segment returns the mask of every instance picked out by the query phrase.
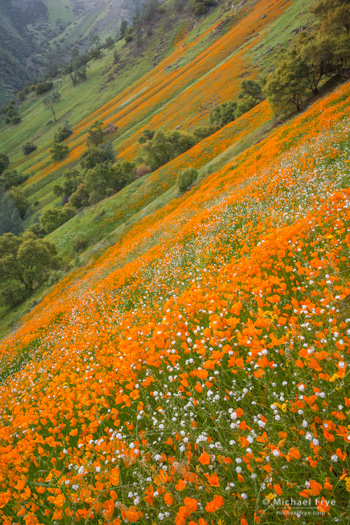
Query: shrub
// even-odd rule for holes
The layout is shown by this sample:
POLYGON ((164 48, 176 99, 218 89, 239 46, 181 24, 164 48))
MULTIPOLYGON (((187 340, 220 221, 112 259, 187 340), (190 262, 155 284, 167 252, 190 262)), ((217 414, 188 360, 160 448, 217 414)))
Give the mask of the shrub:
POLYGON ((235 120, 236 116, 237 104, 235 101, 227 101, 213 109, 210 115, 210 119, 211 123, 223 127, 231 122, 235 120))
POLYGON ((41 83, 37 84, 35 89, 37 94, 40 95, 49 91, 53 88, 54 85, 53 82, 43 82, 45 83, 41 83))
POLYGON ((197 179, 198 175, 198 171, 193 168, 189 168, 184 170, 178 175, 178 183, 179 191, 182 193, 186 192, 195 181, 197 179))
POLYGON ((69 154, 69 149, 67 145, 66 145, 55 143, 51 149, 50 152, 54 161, 60 161, 67 157, 69 154))
POLYGON ((22 150, 24 154, 24 155, 28 155, 37 149, 37 147, 34 143, 28 142, 22 146, 22 150))
POLYGON ((5 153, 0 153, 0 175, 9 167, 10 161, 8 155, 4 154, 5 153))
POLYGON ((40 219, 40 226, 44 229, 46 233, 50 233, 75 216, 76 211, 73 207, 69 206, 65 206, 61 209, 57 208, 53 208, 46 210, 43 214, 40 219))
POLYGON ((0 185, 4 185, 6 190, 7 190, 14 186, 18 186, 28 179, 28 176, 19 174, 16 170, 11 169, 5 171, 0 178, 0 185))
POLYGON ((73 133, 73 131, 67 122, 64 126, 58 128, 58 129, 55 135, 54 140, 57 143, 63 142, 66 138, 70 137, 73 133))
POLYGON ((0 288, 0 294, 1 302, 5 305, 12 308, 17 306, 23 302, 28 296, 28 291, 24 283, 16 279, 8 279, 0 288))

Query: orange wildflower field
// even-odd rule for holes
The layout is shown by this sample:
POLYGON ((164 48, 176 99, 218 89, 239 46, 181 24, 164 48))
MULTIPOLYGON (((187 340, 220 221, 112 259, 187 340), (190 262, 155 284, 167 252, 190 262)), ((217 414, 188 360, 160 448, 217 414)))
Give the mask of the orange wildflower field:
MULTIPOLYGON (((22 325, 0 343, 0 520, 4 524, 145 524, 206 525, 302 523, 348 523, 350 484, 350 404, 349 381, 350 327, 350 234, 349 119, 350 87, 348 83, 263 139, 182 196, 140 221, 100 258, 61 281, 23 321, 22 325)), ((200 144, 182 161, 192 165, 191 154, 206 155, 200 144)), ((243 118, 268 113, 265 103, 243 118)))

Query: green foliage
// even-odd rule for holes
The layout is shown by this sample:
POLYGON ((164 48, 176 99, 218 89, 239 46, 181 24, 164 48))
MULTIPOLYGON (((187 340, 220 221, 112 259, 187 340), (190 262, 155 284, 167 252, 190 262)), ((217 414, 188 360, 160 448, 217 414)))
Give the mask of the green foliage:
POLYGON ((106 39, 105 46, 107 49, 112 49, 114 46, 114 40, 110 37, 109 37, 106 39))
POLYGON ((94 169, 89 170, 85 178, 86 190, 90 197, 89 200, 91 205, 106 197, 116 193, 132 182, 136 177, 136 166, 135 164, 125 160, 119 160, 113 165, 106 163, 97 165, 94 169))
POLYGON ((39 96, 40 95, 47 92, 52 90, 54 86, 53 82, 43 82, 45 83, 40 83, 36 85, 36 92, 39 96))
POLYGON ((94 122, 94 123, 90 128, 88 132, 88 136, 87 141, 88 146, 98 146, 104 142, 105 136, 103 130, 103 122, 99 120, 98 120, 94 122))
POLYGON ((210 114, 210 119, 211 123, 223 127, 231 122, 235 120, 236 116, 237 104, 235 101, 228 101, 214 108, 210 114))
POLYGON ((0 299, 3 304, 13 307, 19 304, 31 294, 36 287, 43 283, 50 271, 59 267, 59 260, 55 246, 47 241, 35 238, 35 236, 31 234, 24 235, 20 238, 10 233, 8 233, 0 237, 0 299))
POLYGON ((24 155, 28 155, 33 152, 37 149, 37 147, 34 143, 30 142, 26 142, 22 147, 22 150, 24 155))
POLYGON ((124 36, 126 43, 130 43, 133 40, 134 34, 132 27, 127 27, 126 31, 124 36))
POLYGON ((10 163, 9 156, 3 153, 0 153, 0 175, 9 167, 10 163))
POLYGON ((115 160, 115 153, 113 149, 113 145, 108 141, 107 143, 96 146, 89 147, 83 154, 80 160, 81 165, 85 171, 89 170, 100 164, 106 162, 115 160))
POLYGON ((4 234, 9 233, 18 234, 22 232, 23 228, 22 221, 20 213, 15 204, 9 193, 5 191, 5 189, 0 187, 0 236, 4 234))
POLYGON ((146 142, 143 147, 142 157, 142 161, 149 166, 152 170, 156 170, 161 166, 167 163, 174 158, 180 155, 195 145, 196 141, 193 135, 185 132, 176 131, 164 132, 162 130, 158 130, 152 139, 146 142))
POLYGON ((58 185, 54 186, 54 191, 55 195, 59 197, 68 196, 72 195, 77 189, 83 180, 83 176, 79 170, 75 168, 65 170, 63 174, 63 181, 62 185, 58 185))
POLYGON ((350 0, 320 0, 310 9, 317 22, 310 31, 300 33, 294 40, 289 50, 278 60, 276 70, 269 75, 265 89, 272 107, 276 113, 288 113, 293 108, 299 110, 302 99, 312 93, 317 95, 320 83, 330 78, 336 74, 350 67, 350 0))
POLYGON ((86 189, 85 183, 81 183, 77 188, 71 195, 68 202, 69 205, 72 206, 77 209, 87 206, 88 206, 89 202, 89 195, 86 189))
POLYGON ((62 208, 52 208, 45 210, 40 219, 40 225, 46 233, 50 233, 75 216, 76 210, 71 206, 66 205, 62 208))
POLYGON ((145 129, 147 130, 144 130, 141 136, 138 140, 138 141, 140 144, 144 144, 149 141, 152 140, 155 134, 155 130, 149 129, 145 129))
POLYGON ((214 0, 195 0, 195 5, 194 7, 196 16, 200 16, 208 12, 209 9, 218 3, 214 0))
POLYGON ((220 127, 217 125, 212 125, 208 126, 202 126, 194 129, 193 134, 196 143, 200 142, 209 136, 217 132, 220 127))
POLYGON ((69 148, 67 145, 63 144, 54 143, 50 151, 53 160, 57 162, 62 160, 68 156, 69 154, 69 148))
POLYGON ((55 135, 54 140, 54 141, 58 143, 63 142, 66 138, 70 137, 73 133, 73 131, 68 122, 67 121, 64 125, 64 126, 59 127, 55 135))
POLYGON ((292 111, 293 109, 299 111, 301 106, 301 101, 310 92, 309 84, 307 80, 307 66, 302 62, 289 54, 281 57, 274 72, 270 73, 266 83, 265 90, 272 108, 275 113, 279 113, 286 114, 292 111))
POLYGON ((80 55, 79 50, 73 50, 72 55, 72 59, 64 69, 64 73, 68 75, 72 82, 73 86, 76 86, 79 80, 84 82, 87 78, 87 70, 89 67, 88 63, 90 59, 89 55, 86 54, 80 55))
POLYGON ((124 19, 121 23, 119 31, 120 37, 120 38, 124 38, 126 33, 126 31, 128 27, 128 22, 125 20, 124 19))
POLYGON ((246 79, 241 82, 240 91, 238 98, 241 99, 247 96, 249 96, 259 101, 261 101, 265 99, 265 97, 262 89, 260 84, 258 82, 251 79, 246 79))
POLYGON ((184 170, 178 175, 177 183, 178 181, 178 186, 180 193, 183 193, 187 191, 190 187, 197 179, 198 175, 198 171, 193 168, 189 168, 184 170))
POLYGON ((237 119, 238 118, 242 115, 246 113, 256 106, 259 102, 258 100, 250 95, 244 95, 238 102, 236 111, 235 115, 237 119))
POLYGON ((17 170, 11 169, 9 169, 4 172, 0 177, 0 185, 3 185, 5 188, 7 190, 14 186, 18 186, 28 179, 28 175, 22 175, 17 172, 17 170))
POLYGON ((20 214, 22 220, 24 219, 30 207, 30 203, 23 193, 20 189, 16 187, 12 187, 9 191, 9 194, 20 214))

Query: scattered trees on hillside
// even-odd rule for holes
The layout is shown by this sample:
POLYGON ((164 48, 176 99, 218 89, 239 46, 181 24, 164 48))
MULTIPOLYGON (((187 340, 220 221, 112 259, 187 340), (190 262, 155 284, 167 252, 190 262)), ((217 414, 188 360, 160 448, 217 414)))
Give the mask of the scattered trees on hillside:
POLYGON ((302 101, 311 94, 317 95, 320 84, 350 67, 350 0, 320 0, 310 10, 316 20, 315 26, 309 30, 300 32, 290 46, 277 60, 277 64, 273 72, 268 76, 265 90, 272 107, 276 113, 288 113, 294 109, 300 110, 302 101))

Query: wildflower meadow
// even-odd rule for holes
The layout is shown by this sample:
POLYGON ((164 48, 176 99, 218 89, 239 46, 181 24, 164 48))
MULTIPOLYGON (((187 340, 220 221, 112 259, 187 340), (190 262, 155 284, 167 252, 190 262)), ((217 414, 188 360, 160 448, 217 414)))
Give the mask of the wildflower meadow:
MULTIPOLYGON (((5 525, 87 524, 204 525, 307 523, 348 523, 350 486, 350 405, 349 382, 350 304, 350 166, 349 117, 350 87, 349 83, 280 128, 211 175, 181 197, 134 224, 118 243, 86 268, 77 269, 57 285, 12 334, 0 343, 0 520, 5 525)), ((215 137, 207 140, 207 148, 216 147, 215 137)))

